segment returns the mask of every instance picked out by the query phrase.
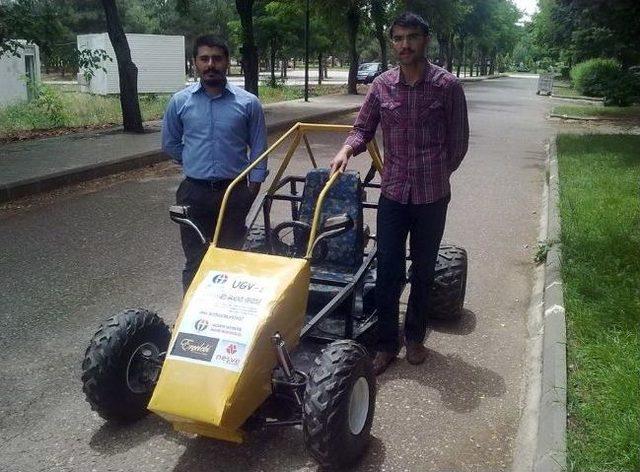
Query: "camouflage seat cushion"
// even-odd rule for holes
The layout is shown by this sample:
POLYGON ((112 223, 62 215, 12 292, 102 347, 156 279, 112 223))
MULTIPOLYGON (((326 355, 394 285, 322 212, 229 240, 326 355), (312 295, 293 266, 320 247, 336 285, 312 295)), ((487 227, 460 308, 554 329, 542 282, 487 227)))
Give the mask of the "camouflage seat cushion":
MULTIPOLYGON (((358 269, 363 259, 364 242, 363 229, 362 185, 358 173, 349 171, 341 175, 330 190, 324 202, 321 215, 321 220, 346 213, 353 219, 354 227, 342 235, 327 240, 328 254, 326 258, 318 264, 318 269, 324 266, 335 268, 339 271, 352 272, 358 269)), ((329 178, 329 169, 314 169, 307 174, 299 213, 301 221, 311 224, 318 196, 329 178)))

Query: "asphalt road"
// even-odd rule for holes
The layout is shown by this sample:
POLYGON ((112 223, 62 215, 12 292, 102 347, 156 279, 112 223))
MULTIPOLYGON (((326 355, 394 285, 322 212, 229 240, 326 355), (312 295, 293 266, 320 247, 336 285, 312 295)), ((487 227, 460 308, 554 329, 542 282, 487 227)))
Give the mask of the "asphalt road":
MULTIPOLYGON (((171 323, 175 317, 181 296, 179 277, 182 261, 177 228, 166 216, 180 179, 178 169, 166 163, 151 169, 122 175, 0 208, 0 370, 0 471, 248 471, 284 471, 317 470, 305 451, 301 431, 295 428, 253 433, 243 446, 183 435, 153 415, 129 427, 109 425, 92 413, 80 390, 80 363, 88 341, 102 319, 128 307, 146 307, 158 311, 171 323)), ((536 95, 534 78, 507 78, 466 85, 471 125, 471 145, 467 157, 453 179, 453 195, 444 239, 466 247, 471 258, 465 316, 459 325, 434 324, 426 342, 430 354, 426 364, 417 367, 400 360, 378 379, 379 390, 372 444, 358 470, 458 471, 509 470, 522 402, 527 308, 530 295, 544 170, 545 142, 553 128, 545 119, 550 101, 536 95)), ((310 139, 318 160, 326 163, 340 145, 341 136, 325 135, 310 139)), ((303 173, 308 166, 304 152, 295 155, 293 171, 303 173)), ((353 158, 352 167, 367 171, 367 158, 353 158)), ((337 121, 351 124, 354 114, 337 121)))

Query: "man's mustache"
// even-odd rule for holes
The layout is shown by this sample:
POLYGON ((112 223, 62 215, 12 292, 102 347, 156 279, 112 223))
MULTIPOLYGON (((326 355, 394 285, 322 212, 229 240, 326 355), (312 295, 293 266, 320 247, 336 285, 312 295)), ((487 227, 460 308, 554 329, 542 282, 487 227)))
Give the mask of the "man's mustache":
POLYGON ((413 53, 414 51, 410 49, 404 49, 402 50, 401 50, 400 54, 409 53, 413 53))

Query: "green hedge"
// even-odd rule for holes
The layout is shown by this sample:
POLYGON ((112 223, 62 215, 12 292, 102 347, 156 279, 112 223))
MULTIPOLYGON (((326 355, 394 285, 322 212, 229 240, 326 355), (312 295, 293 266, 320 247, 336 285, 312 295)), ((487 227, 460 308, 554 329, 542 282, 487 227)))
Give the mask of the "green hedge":
POLYGON ((616 81, 622 70, 619 63, 612 59, 591 59, 574 66, 571 70, 570 75, 573 85, 582 95, 598 97, 604 97, 609 90, 613 82, 616 81))
POLYGON ((570 70, 570 75, 573 86, 581 95, 597 97, 605 97, 605 105, 629 106, 638 98, 640 90, 640 79, 622 68, 615 59, 598 59, 591 59, 576 65, 570 70))

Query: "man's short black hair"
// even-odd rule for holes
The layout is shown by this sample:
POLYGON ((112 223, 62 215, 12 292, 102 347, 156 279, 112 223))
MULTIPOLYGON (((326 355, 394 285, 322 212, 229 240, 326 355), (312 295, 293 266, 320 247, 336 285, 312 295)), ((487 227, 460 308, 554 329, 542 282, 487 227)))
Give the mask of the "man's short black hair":
POLYGON ((198 53, 199 46, 217 47, 222 49, 227 59, 229 59, 229 51, 228 47, 226 43, 223 39, 218 37, 214 35, 203 35, 196 38, 193 47, 193 57, 196 58, 198 53))
POLYGON ((420 16, 412 12, 406 11, 396 17, 391 24, 389 28, 389 35, 393 38, 393 30, 394 26, 398 26, 408 28, 420 28, 427 37, 430 33, 428 22, 420 16))

